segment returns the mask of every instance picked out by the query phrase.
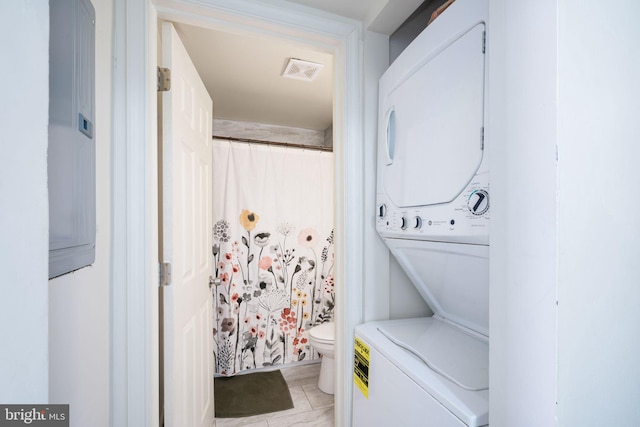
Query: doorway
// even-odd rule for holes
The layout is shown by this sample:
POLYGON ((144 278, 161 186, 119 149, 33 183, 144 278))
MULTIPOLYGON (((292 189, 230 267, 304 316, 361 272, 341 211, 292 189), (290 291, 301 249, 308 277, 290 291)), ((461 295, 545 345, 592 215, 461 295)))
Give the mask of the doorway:
MULTIPOLYGON (((362 240, 362 194, 363 180, 361 168, 362 130, 361 104, 362 94, 361 59, 360 48, 361 28, 352 21, 337 21, 271 6, 264 8, 253 5, 235 3, 223 10, 221 5, 204 7, 187 6, 177 1, 163 3, 157 10, 159 19, 186 22, 207 27, 223 24, 234 31, 252 31, 259 34, 266 33, 323 47, 331 51, 336 59, 336 80, 334 86, 335 107, 334 112, 334 142, 336 157, 336 248, 336 282, 349 283, 349 287, 337 288, 336 322, 341 325, 336 335, 336 361, 338 381, 336 392, 336 420, 348 420, 350 416, 350 369, 353 352, 351 344, 353 327, 361 320, 361 309, 357 302, 362 289, 361 250, 359 244, 362 240), (348 173, 349 181, 344 180, 347 166, 351 168, 348 173)), ((146 111, 152 111, 144 96, 134 97, 129 102, 146 111)), ((141 29, 134 24, 137 11, 126 11, 134 16, 126 27, 129 34, 140 34, 141 29)), ((129 221, 136 223, 144 216, 144 210, 153 211, 152 205, 146 205, 141 211, 135 210, 134 215, 129 221)), ((155 54, 148 41, 141 44, 149 56, 150 64, 155 64, 155 54)), ((142 359, 149 354, 153 357, 153 348, 142 346, 141 352, 130 356, 142 359)), ((141 64, 129 61, 126 68, 134 74, 141 70, 141 64)), ((157 29, 150 21, 145 35, 149 41, 157 29)), ((147 319, 141 318, 136 320, 152 331, 156 327, 147 319)), ((131 404, 144 397, 130 395, 128 409, 136 406, 131 404)), ((153 282, 153 275, 146 272, 143 283, 153 282)), ((122 395, 116 395, 114 386, 114 407, 122 400, 122 395)), ((134 124, 130 120, 121 125, 126 129, 134 128, 134 124)), ((135 150, 127 144, 125 139, 124 151, 135 150)), ((138 378, 139 383, 146 388, 145 378, 138 378)), ((151 8, 148 15, 155 16, 155 9, 151 8)), ((120 370, 113 375, 117 377, 124 372, 120 370)), ((147 396, 153 396, 153 391, 148 389, 147 396)), ((135 170, 130 168, 133 177, 137 176, 135 170)), ((140 400, 141 407, 145 407, 144 400, 140 400)), ((115 353, 123 350, 115 347, 115 353)))
POLYGON ((217 375, 230 375, 249 370, 281 368, 318 357, 309 344, 309 329, 319 323, 332 320, 334 307, 333 206, 334 179, 332 154, 316 150, 324 147, 326 131, 331 131, 331 55, 302 50, 296 45, 247 38, 175 23, 161 22, 162 36, 157 45, 162 46, 162 66, 171 69, 172 88, 159 97, 160 122, 158 128, 160 181, 160 263, 171 263, 171 279, 160 294, 160 399, 165 405, 162 415, 169 425, 203 418, 209 405, 185 405, 185 401, 210 402, 210 394, 199 378, 215 366, 217 375), (212 135, 234 131, 229 124, 234 118, 226 104, 234 104, 241 114, 239 118, 251 117, 242 106, 264 102, 268 110, 252 110, 257 122, 273 113, 286 97, 295 98, 306 89, 309 94, 322 92, 323 84, 326 88, 319 101, 328 100, 328 111, 319 120, 312 116, 321 108, 310 108, 312 117, 307 117, 297 104, 277 118, 294 124, 317 120, 321 129, 305 129, 236 121, 235 141, 243 130, 269 132, 269 139, 277 139, 279 132, 291 142, 308 143, 305 150, 266 145, 251 138, 251 144, 213 140, 213 163, 201 156, 205 146, 211 155, 212 135), (275 93, 270 90, 279 84, 281 68, 290 56, 314 57, 328 65, 325 75, 310 82, 285 83, 275 93), (248 91, 243 83, 261 80, 251 73, 240 79, 240 85, 233 87, 238 70, 245 67, 237 56, 256 58, 268 51, 260 62, 268 64, 259 73, 273 75, 248 91), (211 107, 198 109, 200 99, 213 98, 225 122, 211 133, 211 107), (214 315, 203 293, 210 274, 221 280, 212 287, 214 315), (197 325, 210 325, 213 317, 214 343, 213 360, 208 345, 197 344, 211 339, 211 327, 203 328, 197 325), (177 300, 194 301, 191 312, 177 300), (213 248, 215 269, 210 262, 198 263, 210 257, 213 248), (281 316, 295 319, 282 326, 281 316), (179 170, 185 170, 187 179, 177 175, 179 170), (243 91, 246 98, 239 103, 237 99, 243 91), (209 93, 200 94, 206 84, 209 93), (320 240, 328 240, 324 249, 320 240))

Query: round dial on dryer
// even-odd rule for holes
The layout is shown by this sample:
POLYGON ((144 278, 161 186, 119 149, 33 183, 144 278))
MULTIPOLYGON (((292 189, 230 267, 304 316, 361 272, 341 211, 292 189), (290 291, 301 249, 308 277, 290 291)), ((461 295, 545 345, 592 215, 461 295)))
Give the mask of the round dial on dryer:
POLYGON ((386 217, 387 211, 386 204, 380 204, 378 207, 378 214, 377 212, 378 218, 382 219, 386 217))
POLYGON ((475 215, 482 215, 488 211, 489 207, 489 196, 487 191, 481 189, 477 189, 472 192, 468 198, 467 205, 471 213, 475 215))
POLYGON ((403 216, 402 218, 401 216, 401 227, 399 227, 403 230, 406 230, 408 226, 408 222, 407 218, 403 216))

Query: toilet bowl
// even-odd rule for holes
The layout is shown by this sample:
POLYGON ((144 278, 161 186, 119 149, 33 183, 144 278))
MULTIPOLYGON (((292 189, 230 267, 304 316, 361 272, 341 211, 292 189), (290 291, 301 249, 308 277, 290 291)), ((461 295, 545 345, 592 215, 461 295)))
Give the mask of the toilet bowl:
POLYGON ((334 394, 334 344, 335 340, 334 331, 334 322, 326 322, 314 327, 309 330, 310 343, 322 357, 320 374, 318 384, 318 388, 325 393, 330 394, 334 394))

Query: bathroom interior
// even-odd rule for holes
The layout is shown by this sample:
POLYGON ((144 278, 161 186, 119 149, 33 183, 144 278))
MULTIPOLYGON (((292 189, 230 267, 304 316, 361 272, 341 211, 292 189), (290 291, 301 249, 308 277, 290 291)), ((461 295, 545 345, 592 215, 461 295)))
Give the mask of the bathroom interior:
MULTIPOLYGON (((335 298, 334 215, 334 157, 332 147, 333 93, 333 58, 331 53, 278 38, 225 32, 174 22, 173 26, 213 101, 212 225, 207 237, 213 256, 212 286, 213 372, 217 379, 230 379, 237 375, 251 375, 296 367, 314 385, 307 392, 328 421, 332 419, 333 371, 330 366, 332 355, 335 298)), ((307 398, 300 385, 291 392, 296 401, 307 398)), ((243 396, 243 407, 251 412, 253 397, 243 396)), ((224 402, 216 404, 216 413, 224 413, 224 402)), ((265 399, 275 397, 265 389, 265 399)))

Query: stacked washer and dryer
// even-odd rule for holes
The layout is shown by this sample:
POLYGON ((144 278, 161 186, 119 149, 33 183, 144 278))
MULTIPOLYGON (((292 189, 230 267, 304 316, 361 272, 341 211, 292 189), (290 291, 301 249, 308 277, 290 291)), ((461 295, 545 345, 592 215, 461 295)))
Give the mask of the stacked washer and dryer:
POLYGON ((488 142, 485 138, 487 94, 486 36, 488 28, 488 0, 457 0, 421 33, 393 63, 380 80, 377 187, 377 231, 434 313, 433 317, 370 322, 356 327, 356 358, 354 367, 353 422, 355 427, 387 426, 476 427, 489 425, 489 176, 488 142))

